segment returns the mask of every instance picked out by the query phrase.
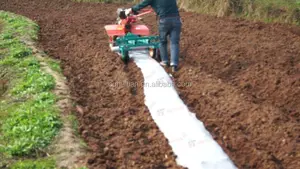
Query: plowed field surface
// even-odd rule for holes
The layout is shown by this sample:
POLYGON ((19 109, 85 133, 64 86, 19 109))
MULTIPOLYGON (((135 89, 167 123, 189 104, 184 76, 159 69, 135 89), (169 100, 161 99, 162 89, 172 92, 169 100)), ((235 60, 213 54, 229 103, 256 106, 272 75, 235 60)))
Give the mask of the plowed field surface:
MULTIPOLYGON (((213 17, 189 12, 181 12, 183 23, 183 28, 181 40, 181 51, 180 70, 175 75, 175 80, 178 85, 178 91, 182 99, 204 124, 237 166, 242 169, 295 169, 300 167, 300 126, 300 38, 298 29, 282 25, 257 23, 247 21, 213 17)), ((80 133, 91 149, 86 159, 89 168, 180 168, 176 163, 170 147, 166 139, 156 126, 144 104, 143 85, 136 86, 131 84, 142 84, 143 78, 139 68, 132 62, 125 66, 119 56, 109 51, 108 40, 103 25, 114 23, 116 18, 116 10, 123 5, 113 4, 76 3, 67 0, 0 0, 0 10, 10 11, 30 18, 40 25, 39 46, 51 56, 61 60, 64 74, 67 78, 75 101, 83 110, 78 115, 80 133)), ((150 14, 143 21, 152 28, 153 34, 157 32, 155 16, 150 14)))

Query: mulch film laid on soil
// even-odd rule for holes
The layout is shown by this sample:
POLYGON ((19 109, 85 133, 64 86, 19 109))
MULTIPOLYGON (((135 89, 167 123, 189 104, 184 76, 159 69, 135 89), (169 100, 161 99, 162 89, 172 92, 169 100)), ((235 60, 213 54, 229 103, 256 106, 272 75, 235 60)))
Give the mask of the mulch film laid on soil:
MULTIPOLYGON (((182 11, 183 29, 181 41, 181 70, 175 75, 177 84, 190 84, 186 86, 178 86, 178 90, 182 99, 205 125, 210 132, 238 167, 245 169, 251 168, 260 169, 295 169, 300 166, 299 128, 300 118, 300 38, 297 29, 275 24, 266 24, 212 17, 182 11)), ((1 0, 0 5, 0 10, 5 10, 26 16, 38 23, 41 28, 39 39, 39 46, 51 56, 61 59, 64 73, 68 79, 72 94, 76 101, 83 109, 78 115, 80 133, 91 149, 91 153, 87 156, 88 168, 180 168, 176 163, 170 147, 166 139, 156 126, 144 104, 144 98, 142 85, 135 86, 130 84, 142 84, 143 77, 140 71, 133 62, 125 66, 119 57, 108 49, 108 39, 104 30, 104 25, 114 23, 116 9, 122 5, 112 4, 73 3, 67 0, 1 0)), ((144 23, 152 27, 153 32, 157 32, 155 16, 151 15, 145 18, 144 23)))

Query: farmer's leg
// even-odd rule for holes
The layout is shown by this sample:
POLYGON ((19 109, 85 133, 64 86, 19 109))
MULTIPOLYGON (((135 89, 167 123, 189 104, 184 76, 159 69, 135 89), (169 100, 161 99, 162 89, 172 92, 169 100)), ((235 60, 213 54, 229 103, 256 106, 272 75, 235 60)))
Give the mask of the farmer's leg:
POLYGON ((167 41, 167 37, 169 33, 168 26, 169 28, 169 26, 166 19, 160 19, 159 24, 159 31, 160 45, 159 50, 160 48, 161 61, 166 64, 168 64, 169 63, 168 58, 167 43, 168 45, 167 41))
POLYGON ((174 18, 172 23, 173 27, 172 31, 170 33, 170 38, 171 44, 170 42, 171 52, 171 66, 178 66, 179 62, 179 50, 180 52, 179 45, 180 37, 182 24, 180 19, 181 18, 178 17, 174 18))

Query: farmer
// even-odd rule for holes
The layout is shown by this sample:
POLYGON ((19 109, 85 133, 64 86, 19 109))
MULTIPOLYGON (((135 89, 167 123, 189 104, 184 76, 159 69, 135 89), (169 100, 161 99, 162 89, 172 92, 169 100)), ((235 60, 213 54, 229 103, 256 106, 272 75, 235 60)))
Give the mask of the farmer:
POLYGON ((160 63, 162 66, 167 67, 171 65, 173 73, 174 71, 175 73, 178 69, 179 59, 179 43, 182 24, 176 0, 143 0, 142 2, 136 5, 131 8, 127 9, 126 13, 130 13, 131 12, 135 13, 144 8, 150 5, 154 10, 158 16, 159 18, 159 25, 160 48, 161 61, 160 63), (168 45, 167 38, 168 34, 170 37, 170 41, 171 41, 170 45, 171 55, 171 64, 169 64, 168 58, 167 43, 168 45))

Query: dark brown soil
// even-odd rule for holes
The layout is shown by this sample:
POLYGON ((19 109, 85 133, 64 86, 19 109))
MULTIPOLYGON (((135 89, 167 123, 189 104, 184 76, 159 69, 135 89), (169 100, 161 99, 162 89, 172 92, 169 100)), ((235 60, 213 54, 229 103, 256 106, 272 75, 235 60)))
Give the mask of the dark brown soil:
POLYGON ((39 39, 41 47, 51 56, 58 58, 62 60, 64 73, 68 80, 72 92, 72 96, 76 98, 77 104, 84 108, 82 114, 78 114, 80 126, 79 131, 82 136, 92 150, 88 156, 87 161, 89 168, 164 168, 170 167, 177 168, 171 149, 163 135, 156 126, 144 104, 144 100, 143 89, 139 85, 137 89, 129 85, 114 85, 118 82, 130 83, 133 84, 137 81, 142 80, 142 74, 133 62, 126 67, 118 56, 109 51, 107 38, 103 29, 104 25, 112 23, 115 19, 110 12, 115 10, 119 5, 87 4, 82 4, 72 3, 68 1, 42 1, 38 0, 32 1, 10 1, 0 2, 1 9, 11 11, 26 16, 36 21, 41 28, 39 39))
MULTIPOLYGON (((181 49, 181 69, 175 76, 177 82, 192 84, 188 86, 179 86, 178 90, 182 98, 192 111, 196 112, 200 120, 204 122, 215 138, 238 167, 245 169, 295 169, 300 166, 300 154, 299 139, 300 127, 300 36, 294 30, 281 25, 257 23, 233 19, 211 17, 193 13, 182 12, 184 26, 182 34, 181 49)), ((72 94, 83 110, 78 113, 81 134, 92 150, 87 159, 90 168, 179 168, 176 164, 170 148, 165 138, 156 126, 144 105, 143 90, 140 85, 136 88, 131 86, 113 86, 118 82, 131 83, 143 81, 142 75, 133 62, 126 67, 118 56, 109 51, 108 42, 103 26, 115 22, 115 10, 122 5, 112 4, 73 3, 67 0, 1 0, 0 9, 14 12, 28 17, 36 21, 41 26, 40 37, 40 46, 52 56, 62 60, 64 73, 68 79, 72 94)), ((155 18, 152 14, 143 21, 152 27, 156 33, 155 18)))
MULTIPOLYGON (((237 20, 212 17, 189 13, 182 13, 183 27, 181 46, 181 69, 176 75, 177 84, 181 84, 178 88, 181 97, 192 111, 196 112, 198 118, 202 120, 218 142, 230 156, 239 168, 281 169, 286 168, 290 169, 299 168, 300 164, 300 66, 300 37, 297 32, 298 28, 273 24, 255 23, 242 20, 237 20), (182 84, 189 84, 188 86, 182 86, 182 84)), ((152 24, 153 31, 157 29, 156 24, 152 24)), ((149 18, 144 21, 149 22, 155 18, 149 18)))

